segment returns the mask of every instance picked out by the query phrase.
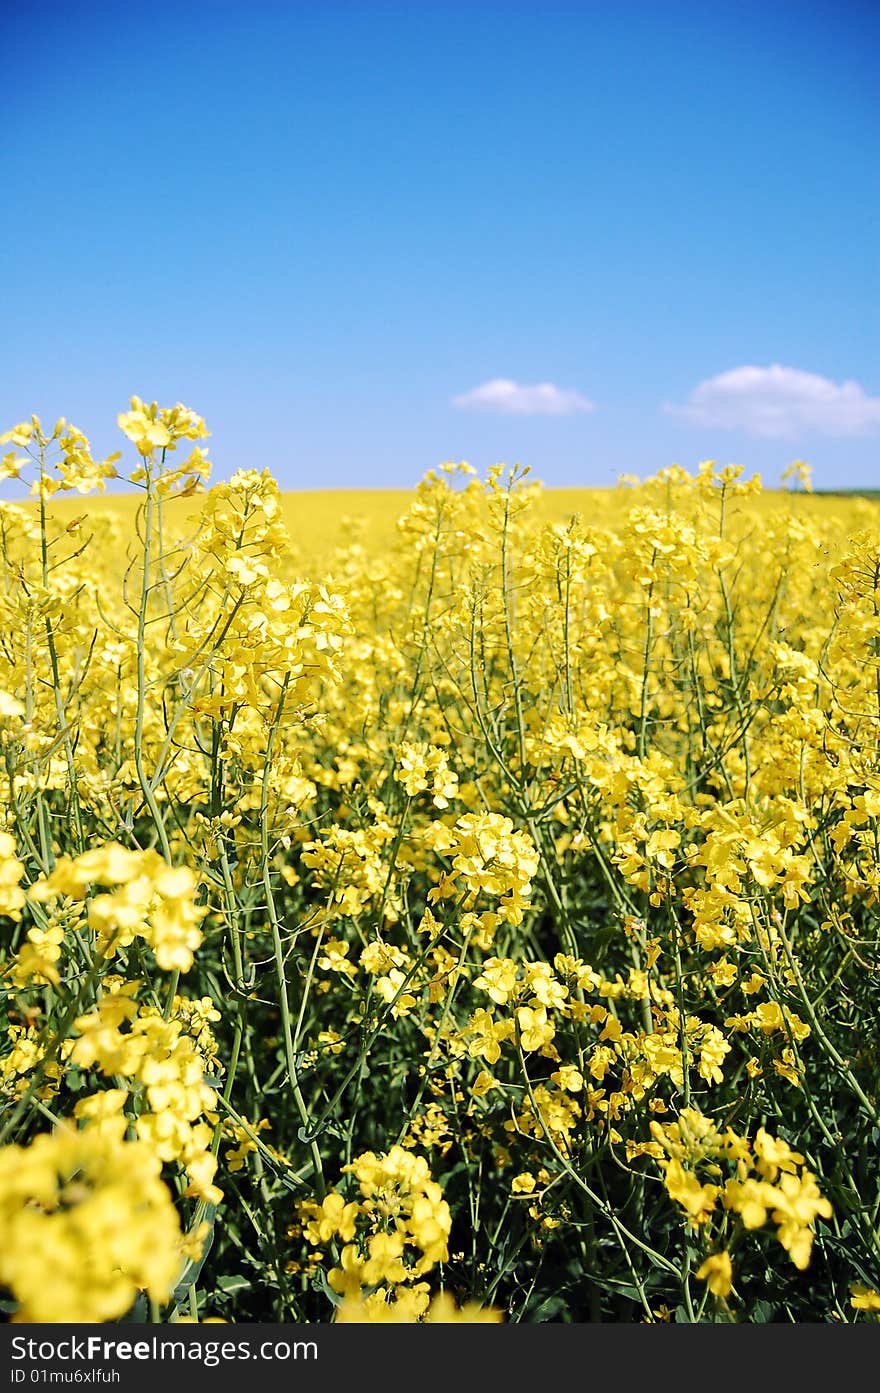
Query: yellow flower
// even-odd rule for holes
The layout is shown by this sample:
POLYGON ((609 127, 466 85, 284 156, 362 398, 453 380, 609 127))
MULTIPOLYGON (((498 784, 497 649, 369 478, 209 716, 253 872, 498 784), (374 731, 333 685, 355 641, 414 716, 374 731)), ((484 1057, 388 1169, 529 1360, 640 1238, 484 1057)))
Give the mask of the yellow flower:
POLYGON ((804 1270, 809 1264, 813 1240, 812 1225, 817 1217, 832 1218, 833 1212, 830 1202, 820 1194, 813 1176, 806 1169, 799 1177, 791 1174, 782 1174, 775 1190, 774 1205, 772 1217, 777 1226, 777 1236, 780 1243, 785 1247, 794 1263, 799 1269, 804 1270))
POLYGON ((716 1184, 701 1184, 696 1175, 691 1171, 685 1169, 678 1160, 672 1159, 667 1164, 664 1176, 666 1188, 670 1196, 685 1209, 692 1226, 696 1227, 706 1222, 715 1207, 720 1191, 716 1184))
POLYGON ((188 972, 192 965, 194 951, 201 945, 202 935, 199 925, 208 908, 196 903, 198 883, 195 873, 187 866, 170 867, 155 850, 132 851, 112 841, 75 857, 59 856, 52 873, 34 882, 28 897, 41 904, 62 895, 83 900, 91 884, 116 885, 115 891, 95 896, 88 905, 88 923, 97 935, 100 948, 108 957, 132 943, 138 935, 151 945, 161 968, 188 972))
POLYGON ((709 1289, 716 1297, 723 1299, 730 1295, 732 1287, 732 1264, 728 1251, 708 1256, 698 1269, 696 1275, 698 1280, 706 1281, 709 1289))
POLYGON ((0 1279, 18 1303, 12 1320, 28 1322, 93 1322, 114 1320, 126 1314, 141 1289, 160 1304, 168 1300, 181 1267, 183 1235, 169 1191, 160 1178, 161 1163, 152 1150, 139 1142, 125 1141, 99 1125, 77 1130, 67 1123, 25 1145, 0 1148, 0 1279))
POLYGON ((332 1237, 338 1236, 346 1244, 354 1238, 356 1229, 355 1221, 360 1210, 356 1203, 344 1201, 343 1196, 334 1191, 330 1191, 319 1204, 307 1201, 301 1207, 302 1217, 307 1221, 304 1231, 308 1241, 317 1246, 328 1243, 332 1237))
POLYGON ((467 1301, 458 1307, 449 1292, 435 1294, 424 1318, 426 1323, 496 1323, 503 1322, 504 1316, 500 1308, 482 1306, 479 1302, 467 1301))
POLYGON ((860 1284, 855 1284, 850 1288, 851 1294, 851 1305, 854 1309, 875 1312, 880 1312, 880 1292, 872 1288, 866 1287, 860 1284))
POLYGON ((24 865, 17 857, 15 839, 8 833, 0 830, 0 915, 4 915, 16 921, 20 919, 20 912, 25 904, 25 894, 20 885, 24 872, 24 865))
POLYGON ((484 960, 482 972, 474 979, 474 986, 485 991, 496 1004, 504 1005, 516 993, 518 986, 518 969, 516 963, 506 958, 489 957, 484 960))
POLYGON ((534 1176, 530 1172, 525 1172, 515 1176, 511 1182, 511 1192, 514 1194, 528 1194, 533 1193, 536 1187, 536 1181, 534 1176))
POLYGON ((156 403, 148 409, 138 397, 134 396, 131 399, 131 408, 128 412, 120 413, 117 419, 119 428, 135 445, 139 452, 145 456, 150 455, 155 449, 170 446, 171 436, 166 424, 156 416, 156 403))
POLYGON ((516 1010, 516 1015, 522 1047, 526 1051, 538 1050, 547 1045, 554 1039, 555 1027, 548 1019, 546 1010, 543 1006, 536 1009, 521 1007, 516 1010))
POLYGON ((724 1188, 723 1201, 725 1206, 739 1213, 746 1228, 752 1230, 760 1228, 767 1222, 768 1204, 772 1203, 774 1196, 773 1188, 766 1182, 749 1178, 743 1181, 728 1180, 724 1188))
POLYGON ((813 492, 812 479, 812 467, 803 460, 798 459, 789 464, 783 472, 781 478, 783 482, 793 479, 800 484, 805 493, 813 492))

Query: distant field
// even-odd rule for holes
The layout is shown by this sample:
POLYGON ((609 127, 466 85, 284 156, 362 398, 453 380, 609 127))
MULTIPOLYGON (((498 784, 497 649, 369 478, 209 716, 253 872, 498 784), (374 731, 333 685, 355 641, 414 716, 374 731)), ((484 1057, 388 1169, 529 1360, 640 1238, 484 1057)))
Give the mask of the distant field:
MULTIPOLYGON (((415 497, 415 489, 375 490, 310 490, 283 493, 285 520, 294 546, 306 567, 330 568, 334 551, 358 540, 374 552, 391 546, 398 535, 397 520, 404 515, 415 497)), ((635 500, 628 487, 611 488, 543 488, 536 510, 540 519, 562 522, 577 514, 588 522, 593 518, 622 517, 635 500)), ((135 514, 140 494, 132 493, 88 496, 71 495, 51 501, 50 514, 65 522, 77 516, 117 518, 123 531, 133 533, 135 514)), ((759 496, 758 508, 771 510, 794 505, 811 516, 844 506, 849 512, 858 499, 865 500, 866 520, 873 517, 880 494, 865 490, 818 493, 802 495, 767 490, 759 496)), ((171 500, 165 504, 169 531, 180 536, 193 529, 201 506, 199 496, 171 500)))
MULTIPOLYGON (((414 499, 415 490, 344 490, 284 492, 285 521, 293 543, 305 563, 326 564, 336 548, 344 547, 356 540, 368 543, 370 551, 389 547, 398 535, 397 520, 404 515, 414 499)), ((133 535, 135 515, 141 494, 95 495, 85 499, 77 495, 53 500, 49 514, 65 522, 77 516, 116 518, 133 535)), ((575 514, 605 513, 611 499, 626 496, 622 489, 545 489, 540 510, 548 520, 563 520, 575 514)), ((192 528, 198 517, 201 495, 184 499, 172 499, 165 505, 168 528, 179 536, 192 528)))
MULTIPOLYGON (((294 545, 306 561, 315 561, 331 553, 335 548, 346 545, 363 526, 369 529, 371 540, 386 545, 392 541, 396 533, 396 520, 409 506, 413 494, 403 491, 374 491, 305 491, 284 493, 285 521, 294 545)), ((72 517, 87 511, 90 517, 115 516, 132 529, 140 494, 131 493, 100 496, 86 500, 71 497, 53 502, 51 513, 59 518, 72 517)), ((192 529, 197 520, 201 503, 201 495, 184 499, 172 499, 165 505, 168 526, 172 532, 183 534, 192 529)))

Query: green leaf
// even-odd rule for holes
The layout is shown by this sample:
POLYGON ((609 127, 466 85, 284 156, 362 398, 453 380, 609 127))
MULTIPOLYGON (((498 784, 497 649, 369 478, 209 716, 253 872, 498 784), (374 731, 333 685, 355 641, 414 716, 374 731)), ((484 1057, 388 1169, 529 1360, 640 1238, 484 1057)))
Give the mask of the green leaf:
POLYGON ((550 1321, 561 1315, 570 1316, 570 1308, 568 1304, 561 1296, 555 1294, 546 1298, 528 1312, 528 1318, 530 1322, 539 1323, 550 1321))
POLYGON ((313 1280, 313 1286, 322 1291, 325 1296, 329 1299, 334 1306, 341 1304, 342 1297, 329 1286, 326 1276, 323 1270, 319 1269, 313 1280))
POLYGON ((216 1213, 216 1206, 212 1204, 207 1204, 205 1218, 210 1225, 210 1230, 205 1241, 201 1255, 196 1262, 189 1261, 172 1295, 172 1304, 179 1306, 186 1300, 189 1290, 197 1281, 213 1243, 214 1237, 214 1221, 216 1213))

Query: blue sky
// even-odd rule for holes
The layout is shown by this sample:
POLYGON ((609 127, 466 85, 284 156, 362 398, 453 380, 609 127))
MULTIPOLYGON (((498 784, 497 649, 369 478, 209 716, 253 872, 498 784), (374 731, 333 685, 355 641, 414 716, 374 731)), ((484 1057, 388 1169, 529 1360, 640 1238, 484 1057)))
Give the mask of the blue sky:
POLYGON ((880 485, 880 6, 868 3, 761 0, 577 3, 513 0, 203 3, 0 2, 0 169, 6 209, 0 233, 0 421, 3 429, 31 413, 69 418, 103 454, 122 443, 114 422, 132 395, 190 406, 207 418, 215 479, 242 467, 270 468, 284 488, 408 487, 445 459, 528 464, 547 485, 611 484, 620 473, 646 475, 669 464, 740 463, 773 485, 793 458, 808 460, 817 487, 880 485))

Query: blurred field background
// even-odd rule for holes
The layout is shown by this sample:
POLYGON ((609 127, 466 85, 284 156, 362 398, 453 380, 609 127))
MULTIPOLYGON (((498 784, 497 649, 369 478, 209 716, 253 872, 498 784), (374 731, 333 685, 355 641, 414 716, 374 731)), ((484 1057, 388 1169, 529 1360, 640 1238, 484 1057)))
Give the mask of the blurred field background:
MULTIPOLYGON (((380 553, 398 539, 398 519, 404 516, 414 496, 413 490, 316 490, 283 492, 284 518, 296 557, 305 571, 316 574, 330 569, 335 550, 363 544, 370 551, 380 553)), ((536 520, 561 523, 577 515, 586 522, 601 517, 604 523, 622 519, 634 502, 629 488, 555 488, 542 486, 536 505, 536 520)), ((134 539, 135 516, 141 493, 132 492, 90 496, 87 500, 77 496, 51 499, 47 515, 65 526, 81 516, 104 528, 115 546, 134 539)), ((856 490, 838 493, 820 492, 797 494, 796 505, 807 516, 846 516, 852 526, 868 526, 875 522, 880 495, 856 490)), ((195 530, 203 495, 170 499, 164 505, 169 537, 183 538, 195 530)), ((765 489, 749 506, 774 514, 791 508, 795 496, 791 491, 765 489)), ((113 567, 124 560, 124 552, 110 552, 105 560, 113 567)))

